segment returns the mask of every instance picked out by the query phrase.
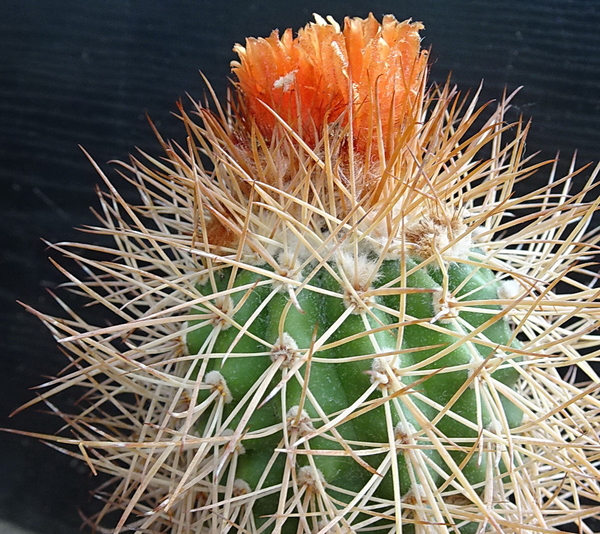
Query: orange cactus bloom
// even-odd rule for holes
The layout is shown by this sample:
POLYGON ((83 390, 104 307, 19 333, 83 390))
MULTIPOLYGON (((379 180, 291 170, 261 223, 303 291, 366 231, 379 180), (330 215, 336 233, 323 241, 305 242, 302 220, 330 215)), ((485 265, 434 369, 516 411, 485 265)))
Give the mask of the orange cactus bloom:
POLYGON ((234 48, 240 60, 232 62, 232 69, 238 80, 238 88, 245 111, 267 139, 272 137, 278 121, 273 111, 293 129, 311 146, 315 146, 321 138, 324 124, 330 124, 340 120, 341 126, 346 126, 351 113, 355 149, 362 152, 380 134, 384 139, 409 116, 420 90, 426 67, 427 53, 421 50, 419 32, 423 27, 422 23, 399 22, 391 15, 385 16, 381 24, 370 14, 366 19, 346 17, 343 30, 331 17, 326 21, 317 15, 315 23, 309 24, 294 38, 289 28, 280 36, 276 30, 267 38, 248 38, 245 47, 238 45, 234 48))

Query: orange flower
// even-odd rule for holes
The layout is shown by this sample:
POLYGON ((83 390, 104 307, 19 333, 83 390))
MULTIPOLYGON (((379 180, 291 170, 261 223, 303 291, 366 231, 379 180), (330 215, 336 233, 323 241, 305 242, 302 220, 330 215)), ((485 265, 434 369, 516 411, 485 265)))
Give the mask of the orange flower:
POLYGON ((339 120, 342 126, 348 125, 348 117, 352 112, 355 149, 364 152, 377 136, 383 134, 384 147, 390 134, 409 116, 419 92, 426 68, 427 54, 421 50, 419 32, 423 27, 422 23, 399 22, 391 15, 385 16, 381 24, 371 14, 365 19, 346 17, 343 32, 337 23, 329 17, 328 22, 316 15, 316 23, 309 24, 293 38, 291 29, 287 29, 280 38, 278 31, 274 31, 268 38, 248 38, 245 47, 238 45, 234 48, 240 60, 232 62, 232 69, 238 80, 238 88, 246 112, 257 125, 263 135, 269 139, 273 136, 277 122, 272 110, 302 137, 313 148, 322 136, 323 126, 339 120))

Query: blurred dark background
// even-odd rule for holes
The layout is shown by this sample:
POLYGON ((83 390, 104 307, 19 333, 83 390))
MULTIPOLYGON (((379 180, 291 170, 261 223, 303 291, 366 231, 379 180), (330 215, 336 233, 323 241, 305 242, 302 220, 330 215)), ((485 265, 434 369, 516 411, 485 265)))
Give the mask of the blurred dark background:
MULTIPOLYGON (((515 100, 511 120, 521 114, 534 120, 527 150, 552 158, 560 148, 562 158, 568 160, 577 148, 581 164, 600 158, 600 3, 595 0, 555 0, 516 2, 511 0, 309 1, 304 2, 177 0, 1 0, 0 13, 0 426, 41 431, 54 431, 58 422, 33 409, 8 420, 8 414, 35 394, 29 388, 59 371, 66 361, 43 326, 16 303, 17 298, 43 311, 58 311, 47 291, 63 280, 47 259, 48 253, 40 237, 50 241, 87 239, 72 228, 95 222, 88 206, 97 204, 93 187, 100 181, 78 146, 82 145, 110 174, 109 159, 124 159, 137 147, 154 154, 161 153, 144 117, 147 112, 167 139, 183 137, 178 120, 171 115, 179 98, 201 98, 205 92, 198 70, 207 76, 219 96, 225 95, 233 44, 249 36, 266 36, 273 28, 298 28, 313 18, 311 13, 332 14, 340 23, 345 15, 394 14, 399 19, 411 18, 425 22, 424 47, 432 47, 432 79, 443 82, 450 72, 461 89, 474 91, 484 79, 483 100, 501 97, 504 88, 524 87, 515 100)), ((88 507, 90 489, 95 484, 86 467, 33 440, 0 433, 0 520, 12 521, 41 534, 69 534, 79 531, 79 509, 88 507)))

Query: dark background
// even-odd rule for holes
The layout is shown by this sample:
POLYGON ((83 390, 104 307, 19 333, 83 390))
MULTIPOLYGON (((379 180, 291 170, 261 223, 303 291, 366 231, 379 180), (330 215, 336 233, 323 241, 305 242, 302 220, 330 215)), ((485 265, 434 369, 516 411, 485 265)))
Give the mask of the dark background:
MULTIPOLYGON (((313 18, 311 13, 332 14, 340 23, 344 16, 392 13, 399 19, 411 18, 425 22, 424 47, 432 46, 433 80, 443 81, 452 70, 454 81, 465 90, 473 90, 484 80, 483 100, 500 97, 505 86, 510 90, 522 85, 512 115, 535 119, 527 150, 552 158, 560 148, 563 159, 569 159, 577 147, 581 164, 600 159, 600 3, 596 0, 553 0, 520 2, 508 0, 318 1, 299 2, 175 0, 0 0, 0 426, 43 431, 55 430, 57 422, 33 410, 8 420, 8 414, 35 393, 27 389, 60 370, 65 361, 45 329, 16 303, 17 298, 44 311, 58 311, 46 290, 62 282, 60 274, 51 267, 42 237, 50 241, 87 239, 72 228, 95 222, 88 206, 96 204, 94 187, 100 180, 77 145, 81 144, 110 173, 109 159, 123 159, 137 147, 155 154, 161 153, 144 117, 148 112, 166 138, 181 138, 181 127, 171 114, 179 97, 201 98, 204 90, 198 70, 202 70, 222 98, 225 94, 233 44, 249 36, 266 36, 272 28, 300 27, 313 18)), ((0 433, 0 516, 44 534, 69 534, 79 531, 78 509, 88 507, 88 489, 95 484, 86 467, 33 440, 0 433)))

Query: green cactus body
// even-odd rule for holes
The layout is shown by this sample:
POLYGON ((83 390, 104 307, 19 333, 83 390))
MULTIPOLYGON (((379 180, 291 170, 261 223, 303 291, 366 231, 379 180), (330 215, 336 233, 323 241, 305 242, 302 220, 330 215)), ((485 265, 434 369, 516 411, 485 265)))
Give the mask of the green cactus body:
MULTIPOLYGON (((205 437, 223 432, 239 434, 244 452, 237 457, 234 477, 253 490, 282 482, 286 461, 297 470, 312 465, 322 475, 322 481, 341 502, 347 502, 373 480, 374 496, 384 499, 404 498, 415 485, 420 486, 428 476, 439 486, 454 472, 437 448, 427 446, 432 434, 447 442, 448 454, 475 488, 481 487, 489 473, 492 452, 477 449, 477 428, 489 428, 492 421, 500 419, 511 428, 520 424, 523 413, 503 397, 504 415, 494 414, 477 398, 477 386, 468 382, 476 367, 493 361, 494 346, 507 350, 515 342, 509 324, 500 315, 500 306, 475 303, 497 299, 498 282, 490 270, 477 265, 477 260, 447 264, 444 274, 439 267, 421 266, 419 260, 409 259, 403 267, 399 260, 384 260, 373 280, 369 296, 357 304, 340 283, 343 274, 339 264, 319 268, 309 265, 295 281, 295 302, 265 266, 247 270, 229 267, 216 271, 211 279, 196 288, 206 299, 191 312, 204 318, 191 320, 186 342, 190 354, 199 357, 195 364, 210 379, 198 400, 203 401, 213 394, 214 404, 222 403, 218 429, 209 425, 212 412, 208 409, 198 422, 198 432, 205 437), (452 299, 475 301, 468 310, 435 320, 439 305, 435 303, 445 284, 452 299), (397 465, 392 467, 382 450, 396 448, 397 465), (469 343, 462 340, 467 332, 463 325, 480 330, 469 343), (451 414, 439 414, 446 405, 466 423, 451 414), (301 440, 297 447, 288 441, 301 440)), ((253 505, 256 523, 262 524, 277 512, 280 498, 279 490, 257 500, 253 505)), ((519 375, 514 368, 500 368, 487 377, 513 388, 519 375)))

